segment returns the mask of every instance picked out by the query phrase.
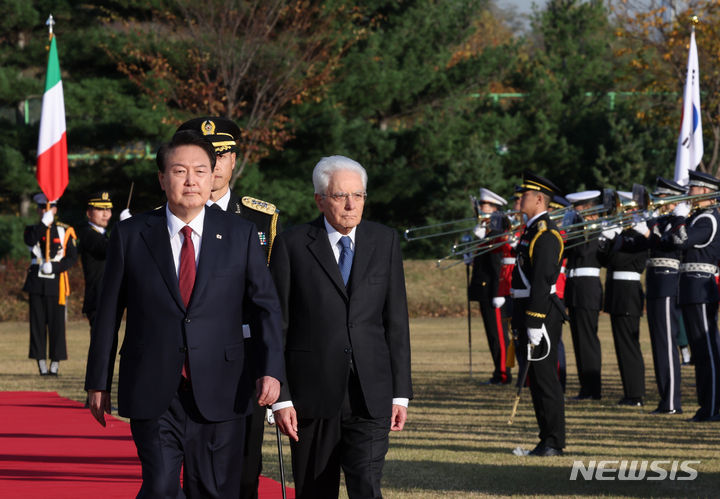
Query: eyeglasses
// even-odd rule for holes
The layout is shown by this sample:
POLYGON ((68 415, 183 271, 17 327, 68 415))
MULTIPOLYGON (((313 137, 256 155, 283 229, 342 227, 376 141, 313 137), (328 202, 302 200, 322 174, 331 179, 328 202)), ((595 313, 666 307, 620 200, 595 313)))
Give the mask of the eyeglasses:
POLYGON ((342 193, 344 192, 329 194, 323 194, 322 197, 325 198, 329 198, 336 202, 346 202, 350 198, 356 202, 363 202, 367 199, 367 194, 364 190, 352 193, 342 193))

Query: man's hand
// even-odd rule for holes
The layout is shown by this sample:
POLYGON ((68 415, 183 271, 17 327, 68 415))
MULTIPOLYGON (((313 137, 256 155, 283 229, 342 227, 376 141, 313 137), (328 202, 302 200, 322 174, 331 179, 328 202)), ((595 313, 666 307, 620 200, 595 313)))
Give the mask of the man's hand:
POLYGON ((391 423, 391 431, 402 431, 407 418, 407 408, 401 405, 393 404, 392 408, 391 423))
POLYGON ((52 210, 49 210, 44 212, 42 216, 41 221, 46 227, 50 227, 53 222, 54 218, 54 214, 52 210))
POLYGON ((126 208, 120 212, 119 217, 120 221, 123 221, 132 217, 130 210, 126 208))
POLYGON ((501 308, 505 303, 506 299, 503 297, 494 297, 492 300, 493 307, 497 309, 497 308, 501 308))
POLYGON ((265 376, 256 380, 256 389, 258 397, 258 403, 261 407, 271 405, 276 402, 280 394, 280 382, 276 379, 270 376, 265 376))
POLYGON ((52 264, 51 262, 44 262, 41 267, 41 272, 44 274, 51 274, 53 273, 52 264))
POLYGON ((296 441, 299 441, 298 435, 297 416, 294 407, 287 407, 273 412, 275 420, 275 422, 282 433, 296 441))
POLYGON ((527 331, 529 342, 534 346, 539 345, 541 341, 543 336, 543 332, 542 328, 528 328, 527 331))
POLYGON ((104 413, 111 414, 110 399, 110 395, 108 391, 88 390, 89 407, 92 415, 104 428, 106 424, 104 413))

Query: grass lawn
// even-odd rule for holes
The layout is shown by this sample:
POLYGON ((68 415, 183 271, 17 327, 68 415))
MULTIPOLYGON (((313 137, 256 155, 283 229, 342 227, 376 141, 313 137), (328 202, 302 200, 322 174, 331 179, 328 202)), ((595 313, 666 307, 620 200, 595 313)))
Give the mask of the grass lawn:
MULTIPOLYGON (((383 482, 385 496, 389 498, 457 498, 508 495, 559 496, 717 497, 720 484, 720 423, 687 423, 684 419, 694 413, 696 406, 692 365, 681 368, 685 415, 655 416, 647 414, 658 404, 646 321, 642 323, 641 341, 645 359, 647 394, 645 408, 618 407, 616 403, 622 392, 607 315, 603 315, 600 322, 603 353, 603 399, 599 401, 566 401, 567 441, 566 455, 558 458, 516 457, 511 452, 517 445, 530 450, 537 442, 537 429, 528 392, 524 392, 515 424, 508 426, 507 422, 515 392, 514 387, 484 385, 492 370, 481 320, 473 319, 473 379, 468 376, 467 320, 463 317, 416 319, 411 320, 415 398, 411 403, 408 422, 403 433, 392 433, 383 482), (586 481, 569 479, 574 460, 581 460, 586 467, 593 460, 701 461, 690 465, 698 471, 697 480, 586 481)), ((27 359, 28 327, 25 322, 0 322, 0 390, 35 390, 56 391, 62 396, 82 401, 85 358, 89 340, 87 322, 69 322, 68 333, 69 361, 61 363, 60 377, 38 377, 35 363, 27 359)), ((265 434, 264 455, 264 474, 279 479, 274 430, 268 429, 265 434)), ((567 324, 564 331, 568 361, 568 399, 576 394, 578 389, 573 351, 567 324)), ((283 437, 287 476, 291 479, 287 438, 283 437)), ((661 464, 669 473, 672 463, 661 464)), ((88 424, 94 424, 88 412, 88 424)), ((677 476, 687 476, 679 470, 677 476)))

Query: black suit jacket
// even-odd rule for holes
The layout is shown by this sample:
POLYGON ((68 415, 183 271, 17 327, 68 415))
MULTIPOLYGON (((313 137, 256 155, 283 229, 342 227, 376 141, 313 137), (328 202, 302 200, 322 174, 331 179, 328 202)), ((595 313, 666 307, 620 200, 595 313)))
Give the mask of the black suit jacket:
POLYGON ((116 321, 127 307, 126 333, 120 351, 119 394, 119 415, 142 420, 157 417, 166 410, 180 382, 182 365, 187 351, 194 398, 202 415, 210 421, 224 421, 246 414, 255 379, 266 374, 284 381, 279 305, 276 293, 259 244, 255 226, 233 215, 217 210, 206 210, 197 272, 192 296, 187 310, 181 299, 176 271, 173 262, 164 208, 135 216, 118 224, 112 232, 98 311, 92 330, 85 389, 110 390, 114 359, 112 345, 117 333, 116 321), (244 364, 244 345, 241 326, 245 306, 250 307, 248 315, 256 341, 253 345, 257 372, 248 372, 244 364))
POLYGON ((352 359, 370 415, 377 418, 390 416, 394 397, 412 398, 409 331, 404 275, 398 237, 395 231, 377 223, 362 221, 356 228, 355 250, 350 279, 346 290, 330 245, 322 216, 312 222, 284 231, 276 239, 271 258, 271 269, 277 288, 282 308, 287 376, 279 401, 292 400, 300 418, 324 418, 337 416, 346 393, 350 359, 352 359))

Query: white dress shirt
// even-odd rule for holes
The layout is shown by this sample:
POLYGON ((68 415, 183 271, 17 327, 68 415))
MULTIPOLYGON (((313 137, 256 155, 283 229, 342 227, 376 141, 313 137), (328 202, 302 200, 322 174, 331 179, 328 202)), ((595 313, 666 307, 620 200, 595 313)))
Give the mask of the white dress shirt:
POLYGON ((166 203, 167 227, 169 234, 176 274, 179 272, 180 256, 182 246, 184 238, 180 231, 185 225, 189 225, 192 230, 191 238, 194 246, 196 270, 198 264, 201 247, 202 234, 204 223, 205 208, 191 221, 187 224, 174 215, 170 210, 166 203))
POLYGON ((106 230, 104 227, 101 227, 91 222, 88 222, 91 227, 95 230, 101 234, 105 234, 106 230))
POLYGON ((210 199, 206 202, 206 206, 210 206, 213 204, 217 204, 223 211, 227 211, 228 206, 231 194, 230 188, 221 198, 214 202, 210 199))

